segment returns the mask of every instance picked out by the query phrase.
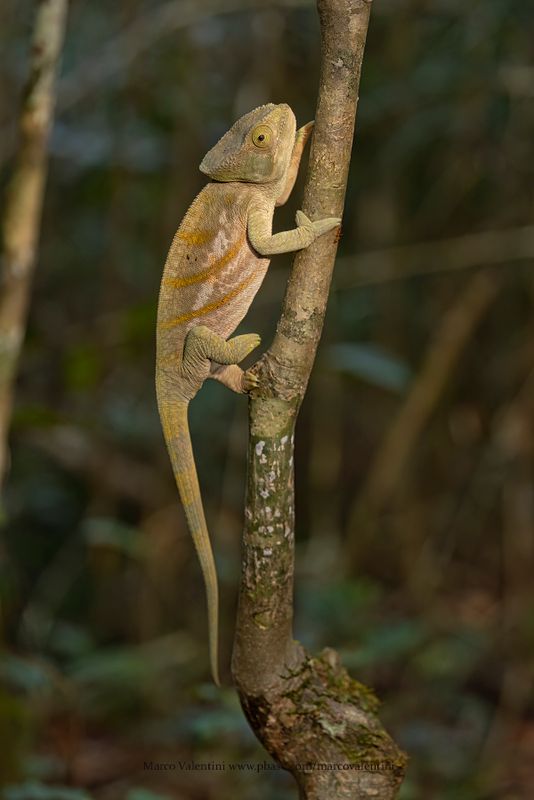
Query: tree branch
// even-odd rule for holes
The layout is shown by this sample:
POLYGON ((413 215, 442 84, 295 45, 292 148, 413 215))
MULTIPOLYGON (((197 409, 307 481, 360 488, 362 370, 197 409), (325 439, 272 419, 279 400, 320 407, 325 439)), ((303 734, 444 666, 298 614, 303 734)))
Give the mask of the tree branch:
POLYGON ((405 280, 413 277, 444 274, 477 268, 486 269, 534 259, 534 224, 506 229, 482 231, 444 239, 401 245, 363 252, 338 259, 336 275, 336 289, 341 290, 405 280))
POLYGON ((11 417, 13 386, 24 336, 35 260, 46 174, 48 138, 53 115, 57 66, 62 47, 66 22, 67 0, 41 0, 37 6, 31 52, 30 74, 21 111, 19 125, 20 141, 14 171, 6 193, 2 235, 2 267, 0 305, 0 486, 3 481, 7 465, 7 439, 11 417))
MULTIPOLYGON (((251 400, 247 495, 243 544, 242 575, 232 669, 241 702, 251 726, 271 755, 294 775, 305 800, 328 798, 394 798, 404 773, 405 758, 381 726, 376 714, 377 701, 371 691, 347 675, 334 651, 327 649, 318 657, 310 657, 293 637, 294 511, 293 474, 293 426, 309 380, 324 319, 338 239, 335 233, 321 237, 314 245, 296 255, 274 343, 256 366, 263 389, 251 400)), ((318 0, 322 39, 321 74, 315 128, 302 210, 313 219, 342 215, 349 166, 362 61, 370 11, 368 0, 318 0)))
MULTIPOLYGON (((221 15, 273 8, 296 9, 313 5, 311 0, 167 0, 157 6, 152 5, 146 13, 142 13, 123 29, 101 45, 59 82, 57 108, 62 111, 68 109, 111 83, 119 77, 125 75, 129 67, 144 54, 151 51, 160 40, 171 36, 175 32, 221 15)), ((0 130, 0 167, 11 156, 10 125, 0 130)))

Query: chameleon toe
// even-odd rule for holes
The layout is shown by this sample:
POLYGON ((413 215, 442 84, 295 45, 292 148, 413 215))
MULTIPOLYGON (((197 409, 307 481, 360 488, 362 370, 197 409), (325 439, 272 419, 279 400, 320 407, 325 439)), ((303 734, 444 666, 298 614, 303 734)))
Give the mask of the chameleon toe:
POLYGON ((249 392, 259 388, 260 384, 259 378, 256 374, 248 370, 243 373, 243 392, 249 392))

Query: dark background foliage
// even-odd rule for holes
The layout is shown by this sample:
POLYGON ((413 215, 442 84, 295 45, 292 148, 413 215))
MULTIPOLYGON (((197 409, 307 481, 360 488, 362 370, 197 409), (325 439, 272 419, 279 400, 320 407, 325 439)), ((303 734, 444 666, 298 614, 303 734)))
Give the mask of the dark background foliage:
MULTIPOLYGON (((228 683, 238 573, 246 435, 246 401, 215 385, 206 385, 192 407, 192 428, 204 499, 220 572, 222 600, 222 660, 227 686, 219 693, 209 682, 203 585, 177 498, 159 427, 153 388, 155 311, 161 270, 174 230, 203 181, 196 165, 235 118, 263 101, 289 102, 301 125, 313 116, 319 57, 319 27, 311 4, 257 4, 132 0, 110 3, 75 0, 71 4, 50 160, 36 285, 18 386, 3 529, 5 566, 2 577, 4 643, 0 671, 0 768, 6 800, 214 798, 292 798, 296 791, 282 771, 230 766, 264 761, 228 683), (192 761, 225 765, 225 769, 154 771, 146 763, 192 761)), ((298 561, 296 635, 311 649, 334 646, 354 675, 373 686, 383 701, 383 719, 412 759, 402 800, 528 798, 534 794, 534 610, 533 383, 534 133, 534 6, 519 0, 376 0, 368 39, 340 255, 318 360, 299 423, 297 449, 298 561), (392 486, 384 488, 385 475, 397 459, 392 486)), ((34 5, 23 0, 0 7, 0 177, 4 186, 10 169, 34 5)), ((243 326, 271 341, 290 260, 279 257, 243 326)), ((299 201, 299 185, 275 225, 289 228, 299 201)))

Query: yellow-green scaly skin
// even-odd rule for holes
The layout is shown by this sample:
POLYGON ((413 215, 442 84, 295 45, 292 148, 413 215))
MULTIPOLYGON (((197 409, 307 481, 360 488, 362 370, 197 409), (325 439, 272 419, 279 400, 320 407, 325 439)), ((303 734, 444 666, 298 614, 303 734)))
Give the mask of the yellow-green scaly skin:
POLYGON ((271 255, 306 248, 316 237, 339 225, 339 219, 311 221, 298 211, 296 229, 272 235, 273 209, 286 201, 295 181, 303 149, 312 129, 312 122, 296 131, 295 117, 289 106, 269 104, 256 109, 239 119, 203 160, 200 169, 213 179, 199 194, 190 207, 176 233, 167 258, 161 284, 158 311, 156 382, 158 404, 163 430, 179 492, 205 580, 208 610, 211 671, 218 686, 218 588, 215 566, 203 509, 187 420, 188 404, 208 377, 217 379, 236 392, 245 392, 257 385, 254 376, 237 366, 261 341, 255 333, 228 339, 244 317, 265 276, 271 255))

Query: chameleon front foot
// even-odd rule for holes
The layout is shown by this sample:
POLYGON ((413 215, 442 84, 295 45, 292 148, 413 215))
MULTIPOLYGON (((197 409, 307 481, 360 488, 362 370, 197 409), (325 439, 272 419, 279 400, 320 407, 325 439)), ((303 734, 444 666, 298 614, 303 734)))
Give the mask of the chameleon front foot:
POLYGON ((296 213, 296 222, 298 227, 306 229, 313 235, 314 239, 340 226, 341 222, 341 218, 326 218, 314 221, 310 220, 300 209, 296 213))
POLYGON ((245 334, 234 337, 227 342, 232 347, 234 354, 234 359, 235 363, 239 363, 241 361, 255 349, 258 347, 261 342, 261 337, 257 334, 251 333, 253 334, 245 334))

